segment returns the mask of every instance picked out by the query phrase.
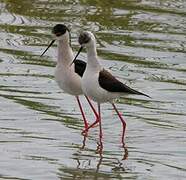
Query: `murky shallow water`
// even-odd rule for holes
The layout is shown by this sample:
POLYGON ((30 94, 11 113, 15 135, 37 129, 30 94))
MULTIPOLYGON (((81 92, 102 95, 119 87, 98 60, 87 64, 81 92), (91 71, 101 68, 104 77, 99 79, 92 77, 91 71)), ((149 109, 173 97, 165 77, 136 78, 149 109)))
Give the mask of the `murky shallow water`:
MULTIPOLYGON (((186 88, 186 23, 185 19, 186 13, 186 2, 182 0, 158 0, 108 1, 104 0, 100 1, 79 0, 71 2, 65 1, 34 0, 30 1, 18 0, 20 1, 7 0, 0 2, 0 126, 0 179, 7 179, 112 179, 186 179, 186 98, 185 94, 186 88), (44 59, 39 57, 51 38, 50 29, 57 23, 63 23, 72 28, 72 45, 76 51, 78 47, 77 34, 81 29, 93 31, 96 35, 98 43, 98 52, 104 66, 110 69, 112 73, 131 86, 153 96, 152 100, 144 97, 130 96, 126 98, 122 98, 116 103, 127 122, 126 148, 121 148, 120 141, 121 125, 117 117, 111 109, 109 104, 102 104, 104 136, 103 142, 104 148, 102 156, 97 153, 98 128, 92 129, 86 139, 81 135, 83 124, 75 98, 63 93, 58 87, 53 78, 56 55, 56 46, 50 49, 44 59)), ((86 115, 90 121, 94 120, 89 107, 85 106, 86 115)), ((86 54, 82 53, 80 57, 86 61, 86 54)), ((87 105, 82 96, 82 102, 87 105)))

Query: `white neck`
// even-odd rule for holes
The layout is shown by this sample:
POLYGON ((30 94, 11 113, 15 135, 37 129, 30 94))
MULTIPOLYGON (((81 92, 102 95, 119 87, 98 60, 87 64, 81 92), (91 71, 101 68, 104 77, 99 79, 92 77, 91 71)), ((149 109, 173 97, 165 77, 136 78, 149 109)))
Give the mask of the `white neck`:
POLYGON ((66 64, 66 66, 70 64, 73 60, 74 57, 72 49, 69 43, 69 40, 65 39, 61 40, 59 40, 58 43, 58 58, 57 65, 60 66, 60 65, 65 66, 66 64))
POLYGON ((87 68, 101 69, 100 68, 100 64, 99 64, 97 56, 96 43, 92 43, 91 45, 87 47, 87 60, 88 58, 87 64, 87 68))

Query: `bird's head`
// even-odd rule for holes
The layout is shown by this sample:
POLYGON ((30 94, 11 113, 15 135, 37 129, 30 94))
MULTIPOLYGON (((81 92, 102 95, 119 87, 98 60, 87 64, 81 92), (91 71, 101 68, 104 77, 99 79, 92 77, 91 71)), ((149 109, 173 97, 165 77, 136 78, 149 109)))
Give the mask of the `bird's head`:
POLYGON ((82 32, 79 36, 78 41, 81 46, 89 48, 88 47, 96 43, 96 41, 95 37, 93 33, 89 31, 86 31, 82 32))
POLYGON ((52 34, 53 34, 55 39, 60 41, 61 40, 67 40, 68 41, 69 40, 69 36, 70 32, 68 28, 68 27, 63 24, 58 24, 54 26, 52 30, 52 34))
POLYGON ((81 33, 80 34, 78 40, 78 41, 81 46, 72 63, 70 64, 73 64, 82 50, 84 48, 82 47, 90 48, 94 46, 95 46, 96 42, 96 39, 93 33, 89 31, 85 31, 81 33))
POLYGON ((52 35, 53 33, 54 38, 43 53, 42 54, 41 56, 43 56, 45 53, 52 45, 56 40, 59 41, 69 41, 69 38, 70 32, 68 28, 68 27, 63 24, 58 24, 54 26, 52 30, 52 35))

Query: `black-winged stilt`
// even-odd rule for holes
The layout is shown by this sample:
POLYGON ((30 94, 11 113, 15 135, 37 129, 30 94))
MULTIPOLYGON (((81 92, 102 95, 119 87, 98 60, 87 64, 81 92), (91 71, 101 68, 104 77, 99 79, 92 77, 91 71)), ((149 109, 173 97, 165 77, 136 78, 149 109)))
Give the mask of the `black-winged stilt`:
POLYGON ((78 40, 81 46, 76 56, 71 64, 75 63, 77 57, 83 48, 84 47, 86 47, 87 51, 87 66, 82 78, 82 88, 85 95, 86 95, 98 103, 98 113, 99 117, 96 122, 95 122, 86 129, 84 130, 87 130, 99 122, 100 132, 99 133, 100 139, 100 143, 102 136, 101 117, 100 104, 106 102, 110 102, 112 105, 122 123, 123 127, 122 139, 122 143, 124 143, 124 138, 126 126, 126 123, 113 102, 113 100, 123 95, 134 94, 139 95, 143 95, 149 97, 149 96, 143 93, 137 91, 129 87, 118 80, 110 73, 100 66, 97 55, 96 46, 96 41, 95 37, 91 32, 87 31, 81 33, 78 40))
MULTIPOLYGON (((81 78, 84 72, 86 67, 86 63, 84 61, 78 60, 76 62, 73 66, 69 66, 72 61, 74 57, 72 49, 70 43, 70 32, 68 28, 65 25, 61 24, 57 24, 57 25, 53 27, 52 31, 53 35, 54 33, 55 39, 51 41, 51 42, 41 56, 43 56, 45 53, 52 45, 57 39, 58 43, 58 50, 57 65, 55 71, 55 79, 59 86, 64 92, 75 96, 77 100, 84 121, 85 131, 88 127, 88 122, 86 119, 79 97, 79 95, 82 95, 83 93, 81 85, 81 78)), ((92 104, 87 96, 85 96, 96 117, 98 119, 98 115, 92 104)))

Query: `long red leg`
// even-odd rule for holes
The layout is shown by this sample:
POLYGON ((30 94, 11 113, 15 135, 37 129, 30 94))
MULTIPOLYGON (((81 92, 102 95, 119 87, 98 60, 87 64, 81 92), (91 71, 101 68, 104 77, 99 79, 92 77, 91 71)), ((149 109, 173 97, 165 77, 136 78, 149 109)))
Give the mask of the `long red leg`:
POLYGON ((126 127, 126 123, 124 119, 122 117, 115 105, 113 102, 112 105, 114 109, 119 117, 121 121, 123 126, 122 139, 122 143, 124 143, 124 139, 126 127))
POLYGON ((85 127, 85 131, 84 129, 82 133, 86 133, 89 129, 96 125, 99 121, 99 116, 92 104, 87 96, 85 96, 88 102, 96 117, 96 121, 91 124, 91 125, 86 128, 85 127))
POLYGON ((85 114, 82 107, 81 103, 78 96, 76 96, 77 101, 82 115, 84 123, 85 129, 89 128, 88 127, 88 123, 86 119, 85 114))
POLYGON ((99 132, 100 130, 99 135, 100 139, 101 139, 103 135, 102 132, 102 127, 101 120, 101 116, 100 103, 98 103, 98 107, 99 119, 99 132))
POLYGON ((96 119, 99 119, 99 116, 91 102, 87 96, 85 96, 90 106, 96 117, 96 119))
POLYGON ((102 141, 103 134, 102 131, 101 116, 101 112, 100 103, 98 103, 98 107, 99 121, 99 153, 102 153, 103 146, 102 141))

